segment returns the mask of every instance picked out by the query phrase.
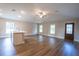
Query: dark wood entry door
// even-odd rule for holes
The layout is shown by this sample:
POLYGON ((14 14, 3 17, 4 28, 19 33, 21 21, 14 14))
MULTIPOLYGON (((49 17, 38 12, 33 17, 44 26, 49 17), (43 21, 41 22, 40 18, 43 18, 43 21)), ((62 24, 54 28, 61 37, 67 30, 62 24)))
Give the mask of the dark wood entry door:
POLYGON ((74 23, 66 23, 65 26, 65 40, 68 40, 73 41, 74 39, 74 23))

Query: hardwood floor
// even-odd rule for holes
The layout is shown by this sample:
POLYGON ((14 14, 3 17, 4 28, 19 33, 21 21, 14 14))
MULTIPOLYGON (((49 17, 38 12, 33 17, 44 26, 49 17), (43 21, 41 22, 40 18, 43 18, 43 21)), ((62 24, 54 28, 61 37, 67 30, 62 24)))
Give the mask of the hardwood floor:
POLYGON ((25 39, 25 44, 16 46, 15 45, 17 54, 15 55, 22 56, 78 56, 79 54, 79 43, 75 42, 67 41, 65 41, 61 39, 49 37, 43 36, 32 36, 25 39))
POLYGON ((14 55, 21 56, 79 56, 79 43, 77 42, 66 41, 62 39, 54 38, 45 36, 37 35, 35 36, 31 36, 25 37, 25 44, 17 45, 18 46, 13 46, 11 38, 4 39, 0 39, 0 56, 9 56, 7 55, 12 56, 10 55, 16 56, 14 55))
POLYGON ((10 38, 0 38, 0 56, 12 56, 16 55, 16 52, 12 42, 12 39, 10 38))

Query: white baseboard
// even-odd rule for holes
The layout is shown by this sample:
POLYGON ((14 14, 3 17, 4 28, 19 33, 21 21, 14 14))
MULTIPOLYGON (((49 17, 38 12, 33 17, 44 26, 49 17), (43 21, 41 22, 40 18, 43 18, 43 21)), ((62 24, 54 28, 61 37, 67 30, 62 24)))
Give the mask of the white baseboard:
POLYGON ((46 36, 55 37, 60 39, 64 39, 64 37, 52 35, 43 34, 41 34, 46 36))
POLYGON ((60 39, 64 39, 64 37, 59 36, 55 36, 55 37, 60 39))
POLYGON ((74 39, 74 41, 79 42, 79 40, 74 39))

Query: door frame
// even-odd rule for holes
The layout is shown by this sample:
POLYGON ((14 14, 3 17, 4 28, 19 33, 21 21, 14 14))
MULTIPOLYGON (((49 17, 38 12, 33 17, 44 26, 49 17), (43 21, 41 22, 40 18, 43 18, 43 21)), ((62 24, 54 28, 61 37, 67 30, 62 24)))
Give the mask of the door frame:
POLYGON ((70 39, 66 39, 66 35, 72 35, 72 39, 73 38, 71 41, 74 41, 74 27, 74 23, 65 23, 65 33, 64 38, 65 40, 69 40, 70 39), (72 24, 73 28, 72 29, 72 34, 67 34, 66 31, 66 25, 68 24, 72 24))

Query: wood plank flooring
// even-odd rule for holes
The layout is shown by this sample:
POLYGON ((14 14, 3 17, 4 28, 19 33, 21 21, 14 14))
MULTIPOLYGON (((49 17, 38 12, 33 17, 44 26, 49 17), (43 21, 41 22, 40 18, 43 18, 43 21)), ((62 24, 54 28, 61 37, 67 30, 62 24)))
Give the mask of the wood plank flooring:
POLYGON ((0 38, 0 56, 15 56, 16 55, 16 51, 13 45, 13 42, 11 38, 0 38))
POLYGON ((55 38, 49 37, 38 35, 36 36, 32 36, 27 38, 26 36, 25 40, 25 44, 20 45, 16 46, 15 45, 16 51, 16 55, 21 56, 78 56, 79 54, 79 43, 76 42, 66 41, 62 39, 55 38))
POLYGON ((44 36, 38 35, 34 35, 36 36, 29 36, 25 37, 24 41, 25 39, 25 43, 24 44, 16 45, 18 46, 13 46, 13 40, 10 38, 4 38, 0 39, 0 56, 79 56, 79 43, 78 42, 64 41, 66 40, 56 38, 44 36))

